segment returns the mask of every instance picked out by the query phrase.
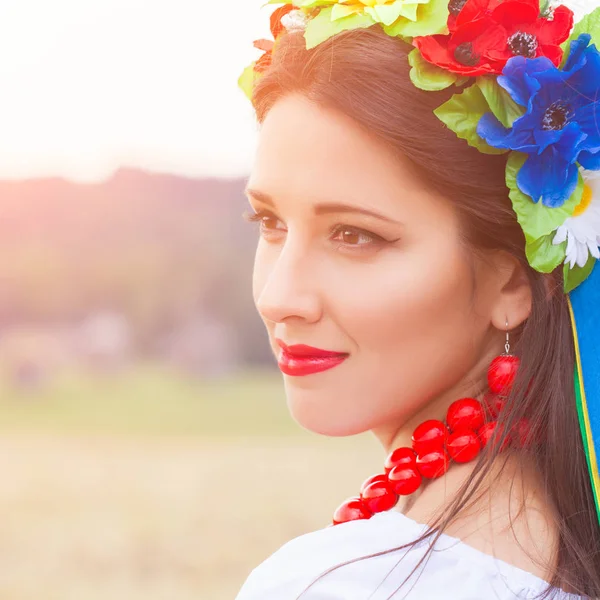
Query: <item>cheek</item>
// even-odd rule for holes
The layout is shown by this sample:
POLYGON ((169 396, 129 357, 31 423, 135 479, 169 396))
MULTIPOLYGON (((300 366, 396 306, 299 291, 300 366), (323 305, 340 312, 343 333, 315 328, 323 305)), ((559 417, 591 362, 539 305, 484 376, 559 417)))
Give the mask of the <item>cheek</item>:
POLYGON ((476 360, 477 339, 483 336, 486 329, 485 320, 478 316, 472 305, 472 275, 466 263, 458 259, 433 262, 414 268, 405 265, 393 271, 386 266, 379 274, 376 269, 370 272, 371 281, 362 283, 339 308, 343 314, 339 319, 348 324, 347 330, 357 346, 357 364, 361 372, 360 378, 373 390, 377 390, 378 414, 384 417, 388 410, 400 410, 411 413, 420 409, 430 400, 456 384, 465 374, 476 360))

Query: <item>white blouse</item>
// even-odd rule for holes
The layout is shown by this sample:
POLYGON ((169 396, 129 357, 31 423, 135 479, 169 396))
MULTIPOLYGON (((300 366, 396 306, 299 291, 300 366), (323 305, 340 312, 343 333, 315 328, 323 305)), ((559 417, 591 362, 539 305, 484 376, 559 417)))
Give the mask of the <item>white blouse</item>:
MULTIPOLYGON (((438 540, 429 558, 399 591, 397 589, 425 554, 429 544, 428 539, 417 546, 354 562, 334 570, 323 577, 301 596, 299 600, 382 600, 407 598, 411 600, 485 600, 532 599, 547 589, 548 584, 536 576, 482 552, 444 533, 438 540)), ((417 539, 428 528, 397 511, 392 510, 375 514, 371 519, 354 521, 304 534, 288 542, 252 571, 235 600, 295 600, 320 575, 336 565, 371 554, 391 549, 417 539)), ((554 588, 549 598, 553 600, 574 600, 579 597, 554 588)))

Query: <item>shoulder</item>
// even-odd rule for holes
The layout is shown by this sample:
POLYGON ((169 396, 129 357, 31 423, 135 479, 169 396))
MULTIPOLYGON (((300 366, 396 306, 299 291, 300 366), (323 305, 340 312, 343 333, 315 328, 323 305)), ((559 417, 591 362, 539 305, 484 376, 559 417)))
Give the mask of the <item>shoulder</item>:
POLYGON ((395 597, 399 594, 420 600, 450 596, 453 600, 471 600, 475 598, 495 598, 499 600, 535 598, 546 589, 544 582, 510 565, 496 561, 464 543, 457 544, 453 538, 444 536, 437 541, 434 552, 427 554, 429 544, 411 544, 427 530, 425 526, 395 511, 386 511, 375 515, 369 520, 357 520, 305 534, 285 544, 251 573, 236 600, 277 600, 300 597, 307 600, 337 599, 358 600, 395 597))
MULTIPOLYGON (((543 487, 532 467, 516 455, 507 455, 496 462, 487 474, 481 492, 476 492, 473 498, 445 528, 443 533, 459 539, 465 544, 547 581, 552 580, 558 548, 559 537, 555 513, 549 499, 543 492, 543 487)), ((457 465, 446 474, 445 482, 439 481, 445 490, 430 488, 429 493, 443 493, 446 505, 452 499, 471 474, 472 467, 457 465)), ((415 512, 410 516, 421 522, 429 522, 436 515, 429 510, 434 505, 427 501, 422 503, 422 514, 415 512)))

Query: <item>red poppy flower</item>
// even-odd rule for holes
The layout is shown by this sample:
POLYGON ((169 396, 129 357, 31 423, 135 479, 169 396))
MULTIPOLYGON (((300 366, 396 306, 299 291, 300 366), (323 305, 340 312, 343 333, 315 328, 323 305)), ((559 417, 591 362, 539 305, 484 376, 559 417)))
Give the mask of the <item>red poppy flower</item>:
POLYGON ((420 51, 425 60, 449 71, 468 76, 476 76, 491 73, 501 73, 507 61, 514 56, 524 56, 528 58, 547 57, 557 66, 561 63, 563 52, 559 45, 568 38, 573 24, 573 12, 565 6, 559 6, 549 15, 540 15, 538 0, 465 0, 451 0, 449 5, 450 15, 448 23, 450 34, 415 37, 413 43, 420 51))
POLYGON ((485 16, 490 16, 496 7, 505 0, 470 0, 467 4, 467 0, 450 0, 448 7, 449 11, 448 25, 450 32, 456 31, 457 27, 485 16))
POLYGON ((271 65, 274 42, 285 30, 281 22, 282 17, 293 10, 298 9, 290 3, 278 8, 271 14, 270 21, 270 30, 274 40, 260 39, 253 42, 254 46, 259 49, 265 52, 255 63, 254 70, 258 72, 263 72, 271 65))

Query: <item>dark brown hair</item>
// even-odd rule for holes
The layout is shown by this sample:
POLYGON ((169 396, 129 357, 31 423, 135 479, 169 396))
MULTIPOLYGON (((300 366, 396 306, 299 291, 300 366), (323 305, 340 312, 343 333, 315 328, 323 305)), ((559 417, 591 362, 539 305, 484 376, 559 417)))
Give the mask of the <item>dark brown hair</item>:
MULTIPOLYGON (((504 174, 507 156, 485 155, 472 148, 443 125, 432 112, 457 90, 425 93, 410 82, 407 55, 411 48, 399 39, 389 37, 377 26, 341 33, 307 51, 302 33, 288 33, 279 38, 270 67, 255 84, 253 102, 260 124, 278 98, 297 92, 317 105, 341 112, 387 145, 392 152, 410 162, 425 184, 450 199, 460 216, 464 236, 471 250, 504 250, 517 258, 528 276, 533 298, 531 315, 515 332, 512 353, 520 357, 521 365, 515 385, 498 420, 505 425, 497 447, 524 415, 530 420, 532 436, 542 443, 528 449, 557 514, 558 546, 552 586, 593 599, 600 595, 600 533, 578 421, 573 386, 574 358, 573 340, 566 297, 562 292, 562 276, 559 269, 551 275, 543 275, 529 267, 524 251, 525 241, 509 199, 504 174)), ((435 540, 483 488, 483 483, 492 463, 500 458, 490 444, 478 461, 471 477, 454 500, 416 543, 430 536, 435 540)))

